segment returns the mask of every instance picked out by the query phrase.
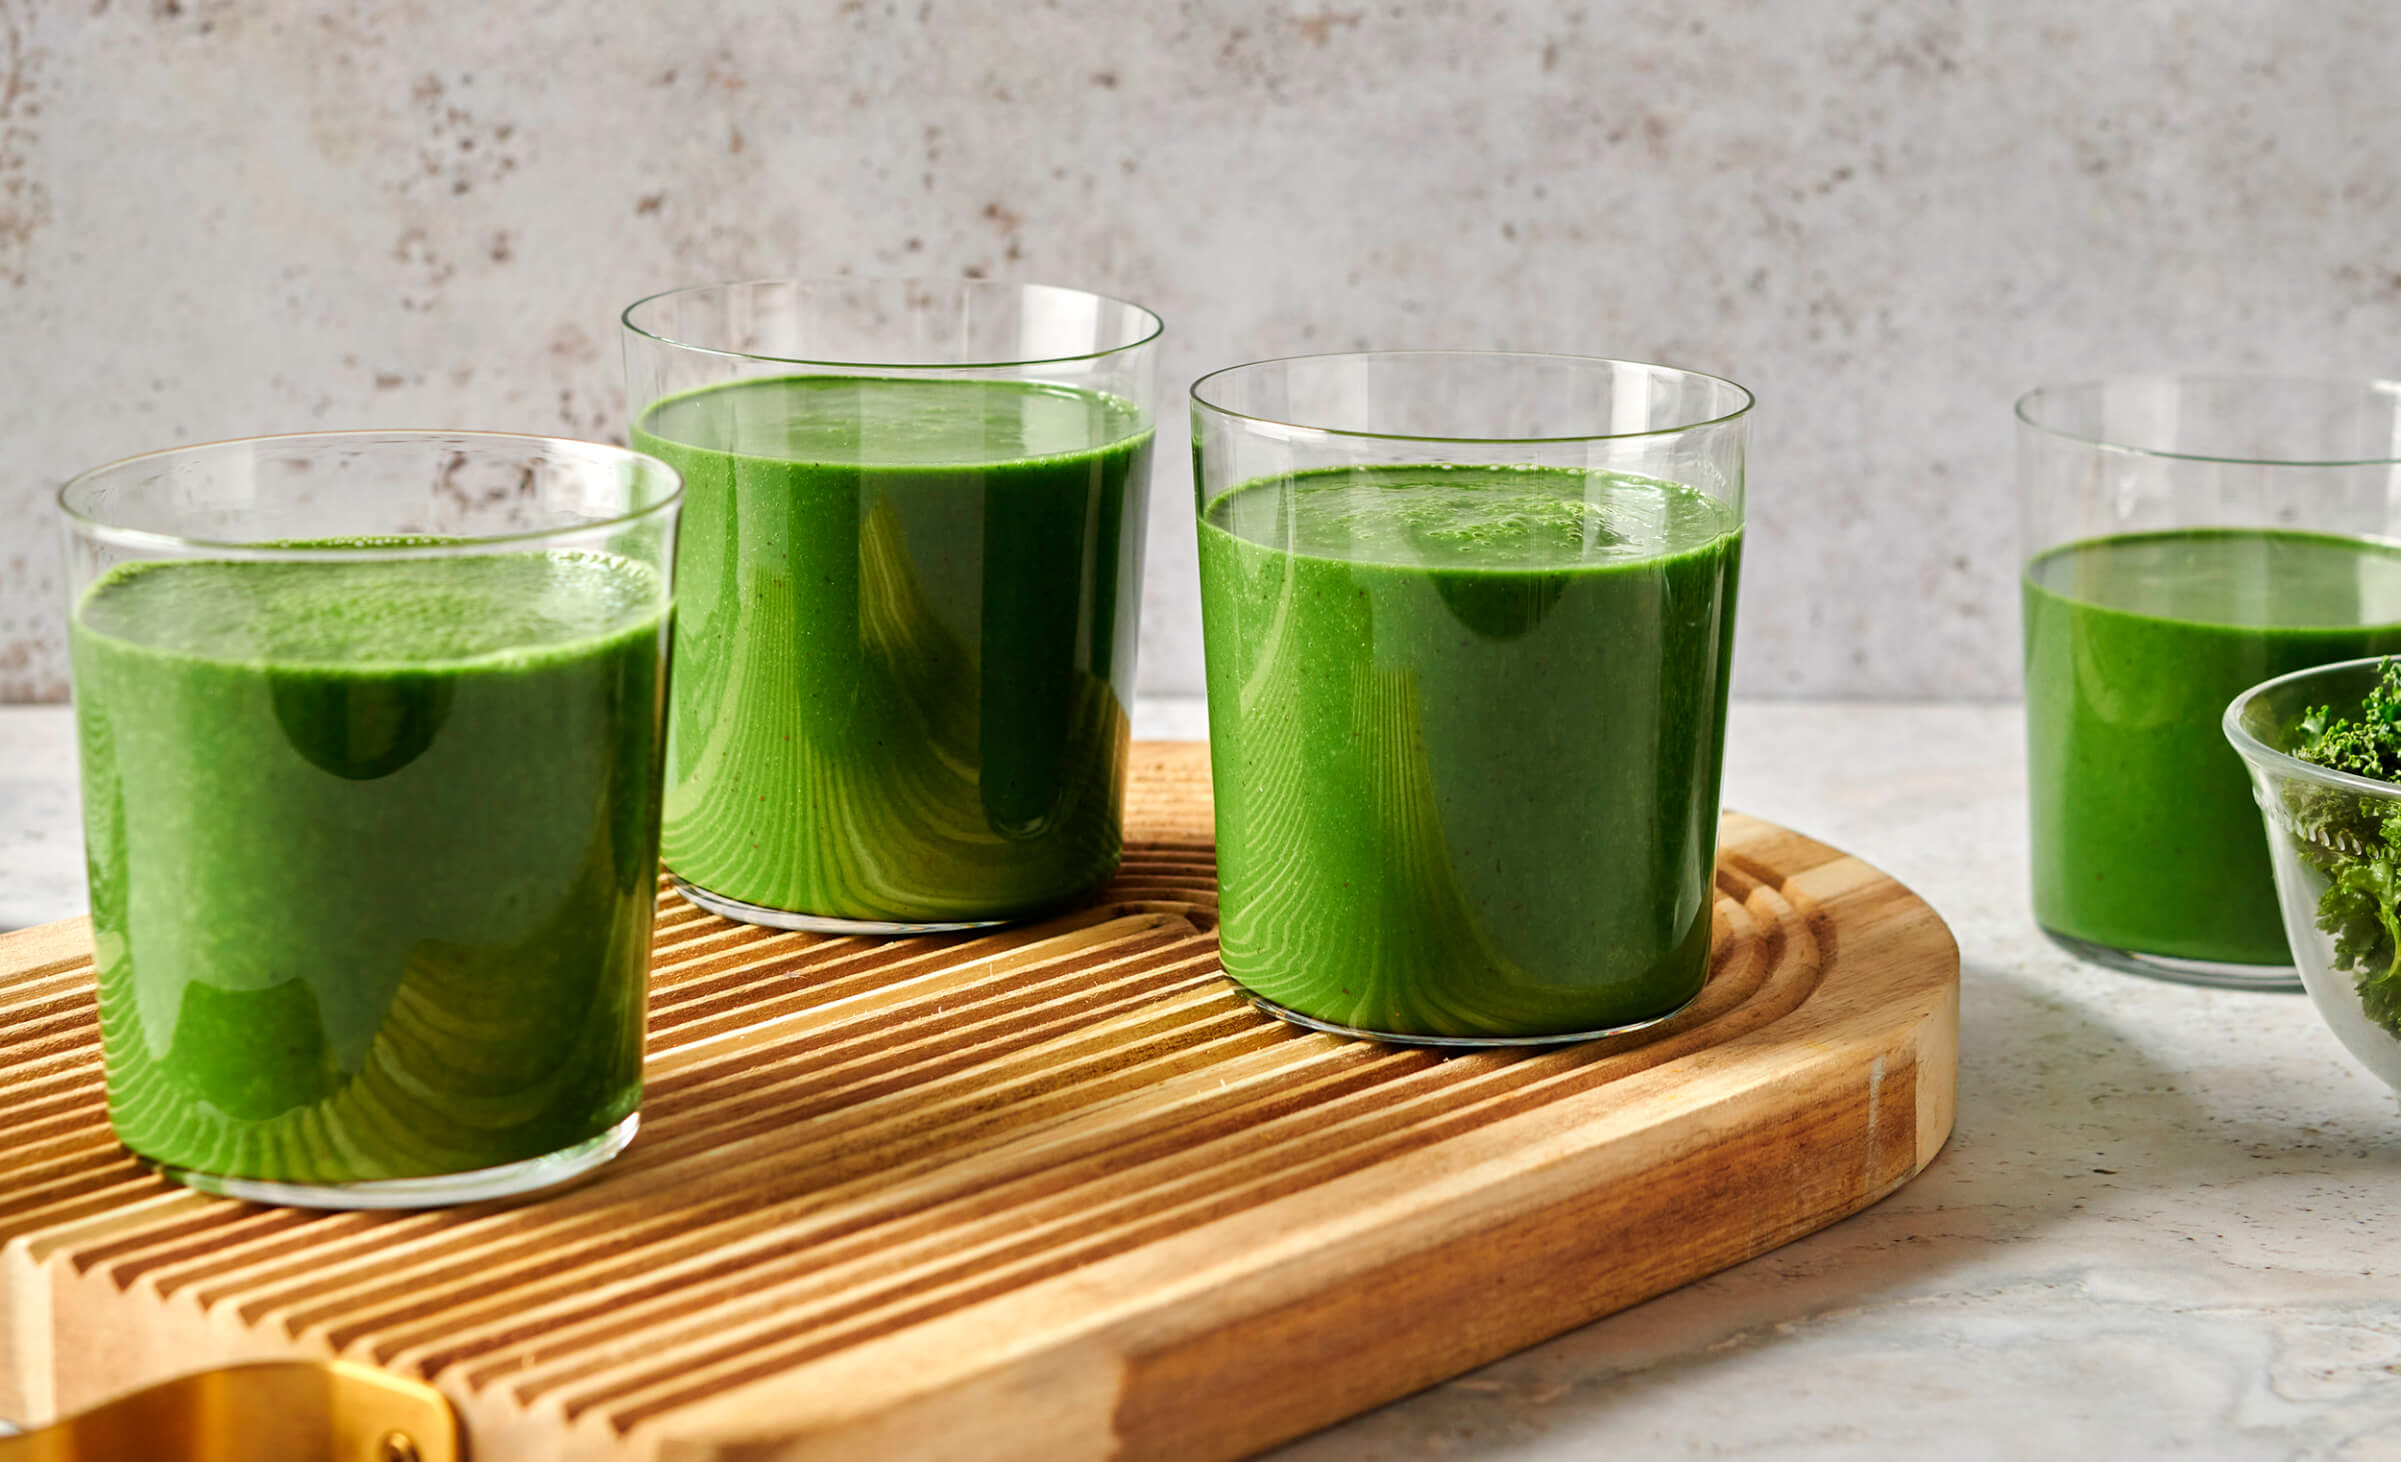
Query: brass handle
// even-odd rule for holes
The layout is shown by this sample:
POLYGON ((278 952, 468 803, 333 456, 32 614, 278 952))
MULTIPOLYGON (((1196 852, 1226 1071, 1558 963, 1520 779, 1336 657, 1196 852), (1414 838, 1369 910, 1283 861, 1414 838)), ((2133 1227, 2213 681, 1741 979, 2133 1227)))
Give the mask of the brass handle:
POLYGON ((433 1389, 374 1369, 342 1362, 266 1361, 199 1372, 129 1392, 17 1437, 0 1436, 0 1462, 372 1462, 460 1462, 464 1455, 456 1419, 446 1399, 433 1389))

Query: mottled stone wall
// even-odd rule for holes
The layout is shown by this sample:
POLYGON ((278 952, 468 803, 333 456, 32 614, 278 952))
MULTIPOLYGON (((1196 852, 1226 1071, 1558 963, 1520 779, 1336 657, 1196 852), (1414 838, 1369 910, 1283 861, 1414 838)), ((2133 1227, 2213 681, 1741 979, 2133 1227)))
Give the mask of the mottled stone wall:
MULTIPOLYGON (((2014 687, 2009 400, 2036 380, 2151 367, 2392 373, 2401 343, 2401 13, 2383 0, 2181 3, 1342 3, 701 0, 0 0, 0 442, 0 699, 64 693, 50 495, 78 467, 179 440, 347 425, 459 425, 622 437, 615 312, 634 296, 678 282, 779 273, 963 272, 1081 284, 1148 302, 1170 321, 1169 382, 1242 357, 1358 346, 1495 346, 1628 355, 1728 373, 1761 394, 1738 684, 1748 694, 2004 695, 2014 687)), ((1199 660, 1186 461, 1162 453, 1144 629, 1148 688, 1197 689, 1199 660)))

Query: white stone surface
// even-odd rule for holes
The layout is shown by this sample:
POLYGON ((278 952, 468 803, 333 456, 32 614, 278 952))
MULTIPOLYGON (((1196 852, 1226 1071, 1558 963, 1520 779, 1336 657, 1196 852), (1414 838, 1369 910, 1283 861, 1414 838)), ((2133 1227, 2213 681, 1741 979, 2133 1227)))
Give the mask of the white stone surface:
MULTIPOLYGON (((1727 787, 1730 804, 1797 827, 1879 864, 1928 897, 1957 933, 1963 956, 1963 1066, 1957 1135, 1926 1174, 1874 1209, 1756 1260, 1290 1446, 1280 1462, 1389 1462, 1434 1458, 1741 1457, 2032 1458, 2163 1455, 2210 1459, 2401 1458, 2401 1267, 2390 1228, 2401 1205, 2401 1154, 2393 1095, 2352 1065, 2303 999, 2168 986, 2077 965, 2039 938, 2026 914, 2021 750, 2015 707, 1744 703, 1736 706, 1727 787)), ((0 865, 17 917, 65 915, 78 904, 67 713, 45 707, 0 712, 0 865)), ((1198 701, 1147 701, 1136 709, 1139 735, 1196 736, 1205 728, 1198 701)))
MULTIPOLYGON (((78 468, 178 441, 278 430, 409 424, 617 435, 622 419, 615 313, 637 295, 683 282, 778 273, 973 273, 1081 284, 1143 300, 1167 318, 1165 427, 1177 436, 1181 386, 1207 367, 1300 350, 1420 346, 1540 349, 1653 358, 1732 375, 1760 393, 1738 685, 1746 695, 2004 696, 2013 689, 2009 400, 2037 381, 2145 368, 2389 374, 2401 328, 2401 185, 2401 13, 2385 1, 1975 4, 1864 0, 1698 5, 1675 0, 1050 0, 1042 5, 878 0, 495 0, 0 0, 0 481, 0 700, 64 695, 50 494, 78 468)), ((1201 683, 1186 458, 1161 451, 1146 597, 1144 685, 1194 693, 1201 683)))

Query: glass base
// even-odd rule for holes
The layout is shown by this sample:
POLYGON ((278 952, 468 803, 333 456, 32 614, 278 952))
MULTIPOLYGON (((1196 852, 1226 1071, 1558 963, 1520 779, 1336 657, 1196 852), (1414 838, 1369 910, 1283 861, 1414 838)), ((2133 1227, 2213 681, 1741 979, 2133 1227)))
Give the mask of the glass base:
POLYGON ((2119 971, 2170 982, 2216 988, 2298 993, 2304 988, 2296 970, 2288 965, 2244 964, 2179 958, 2121 950, 2081 940, 2038 925, 2050 940, 2076 958, 2119 971))
POLYGON ((586 1142, 530 1159, 461 1173, 337 1184, 306 1184, 222 1176, 166 1166, 158 1169, 163 1175, 199 1191, 256 1203, 320 1209, 363 1210, 433 1208, 511 1197, 557 1186, 588 1174, 618 1155, 634 1138, 640 1121, 636 1112, 586 1142))
POLYGON ((1311 1031, 1402 1046, 1464 1051, 1469 1050, 1559 1046, 1632 1033, 1660 1025, 1682 1013, 1700 994, 1661 1015, 1625 1024, 1571 1033, 1518 1036, 1446 1036, 1381 1032, 1347 1026, 1294 1011, 1256 994, 1228 976, 1237 991, 1261 1011, 1280 1020, 1311 1031))
POLYGON ((791 931, 838 935, 906 935, 951 932, 989 928, 1012 922, 1005 919, 917 923, 849 919, 808 914, 761 906, 724 896, 677 878, 673 882, 678 893, 696 907, 729 920, 791 931))

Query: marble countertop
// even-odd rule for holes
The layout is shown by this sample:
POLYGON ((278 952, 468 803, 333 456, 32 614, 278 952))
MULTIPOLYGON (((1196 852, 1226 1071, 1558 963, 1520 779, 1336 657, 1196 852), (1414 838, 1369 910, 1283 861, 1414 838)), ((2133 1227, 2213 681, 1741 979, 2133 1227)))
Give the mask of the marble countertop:
MULTIPOLYGON (((1433 1458, 2055 1456, 2162 1454, 2211 1459, 2401 1457, 2401 1253, 2386 1205, 2401 1211, 2401 1127, 2393 1095, 2350 1062, 2301 997, 2182 988, 2078 965, 2038 936, 2026 911, 2022 760, 2015 707, 1747 702, 1736 707, 1727 776, 1727 804, 1808 832, 1886 869, 1928 898, 1956 931, 1963 957, 1963 1062, 1956 1135, 1925 1175, 1872 1209, 1787 1247, 1289 1446, 1279 1462, 1433 1458)), ((79 913, 82 899, 69 716, 57 708, 0 708, 0 928, 79 913)), ((1137 735, 1196 738, 1205 728, 1197 703, 1158 700, 1137 708, 1137 735)))

